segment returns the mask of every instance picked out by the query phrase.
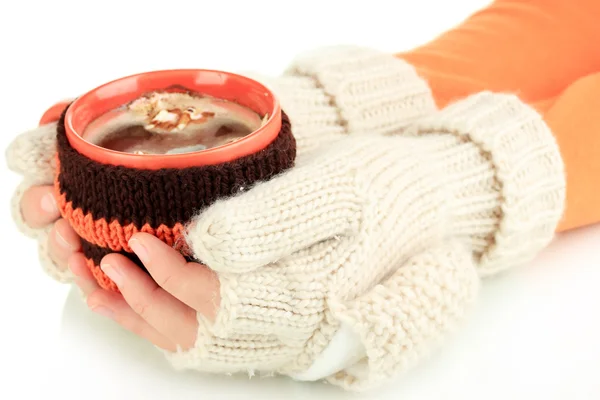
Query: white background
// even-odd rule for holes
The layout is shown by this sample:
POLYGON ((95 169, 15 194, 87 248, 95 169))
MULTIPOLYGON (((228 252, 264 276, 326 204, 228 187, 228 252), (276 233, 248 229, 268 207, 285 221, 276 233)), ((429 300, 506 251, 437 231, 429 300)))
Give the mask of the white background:
MULTIPOLYGON (((532 265, 484 283, 480 305, 466 326, 427 362, 380 391, 356 397, 322 384, 297 383, 287 379, 234 378, 174 372, 151 347, 90 312, 70 288, 51 281, 39 269, 35 243, 18 234, 9 216, 9 198, 19 179, 2 165, 1 214, 0 335, 2 368, 0 390, 1 399, 38 399, 57 396, 63 399, 272 399, 338 398, 415 399, 600 399, 600 252, 600 227, 593 227, 559 237, 532 265)), ((455 1, 429 0, 407 2, 375 1, 349 3, 340 1, 247 1, 141 2, 94 1, 4 1, 0 13, 2 134, 0 139, 3 149, 16 134, 34 126, 46 107, 59 99, 78 95, 102 83, 129 74, 164 68, 210 68, 234 71, 255 70, 276 75, 296 53, 316 46, 345 43, 360 44, 395 52, 414 47, 453 26, 488 1, 469 0, 455 1)))

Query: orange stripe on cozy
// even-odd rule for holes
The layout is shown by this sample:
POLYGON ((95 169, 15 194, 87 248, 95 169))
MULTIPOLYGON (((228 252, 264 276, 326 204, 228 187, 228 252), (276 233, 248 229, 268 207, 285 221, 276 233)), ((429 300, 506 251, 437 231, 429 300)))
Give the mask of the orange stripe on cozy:
POLYGON ((102 289, 110 291, 119 293, 120 292, 116 284, 103 272, 101 268, 94 263, 93 260, 86 258, 86 262, 87 266, 93 275, 95 279, 99 285, 102 289))
POLYGON ((66 194, 60 192, 60 187, 57 178, 55 181, 55 195, 62 217, 66 219, 80 237, 93 244, 110 249, 114 251, 122 251, 133 252, 128 244, 129 239, 136 233, 141 232, 145 232, 157 237, 170 246, 172 246, 186 254, 190 254, 184 239, 184 224, 178 223, 171 227, 164 225, 154 228, 149 224, 145 224, 141 228, 137 228, 133 223, 123 226, 116 220, 109 223, 105 218, 94 219, 91 213, 84 213, 80 208, 73 208, 72 203, 66 200, 66 194))

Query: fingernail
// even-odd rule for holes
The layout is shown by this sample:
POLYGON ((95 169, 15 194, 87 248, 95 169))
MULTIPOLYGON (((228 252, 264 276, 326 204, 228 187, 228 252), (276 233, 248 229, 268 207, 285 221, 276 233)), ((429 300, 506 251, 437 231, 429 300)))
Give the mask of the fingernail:
POLYGON ((113 311, 106 307, 102 306, 95 306, 97 307, 93 307, 92 310, 93 311, 103 316, 108 318, 113 319, 114 314, 113 311))
POLYGON ((123 279, 123 277, 120 271, 116 268, 115 268, 108 264, 102 262, 101 267, 102 270, 117 286, 121 286, 123 279))
POLYGON ((97 286, 94 282, 90 282, 89 280, 79 277, 78 276, 75 280, 76 285, 78 286, 85 295, 89 295, 94 291, 96 290, 97 286))
POLYGON ((134 252, 142 262, 142 263, 146 264, 148 260, 148 253, 146 248, 136 239, 132 239, 129 241, 129 245, 134 252))
POLYGON ((55 214, 59 211, 58 210, 55 199, 52 193, 48 193, 43 196, 42 196, 40 205, 43 211, 44 211, 49 214, 55 214))
POLYGON ((78 277, 81 275, 79 270, 78 272, 77 269, 78 268, 74 268, 72 263, 71 260, 69 260, 67 266, 68 268, 73 274, 74 275, 78 277))
POLYGON ((68 250, 74 250, 77 248, 76 247, 70 244, 60 233, 58 229, 54 229, 55 234, 57 241, 58 244, 62 247, 68 250))

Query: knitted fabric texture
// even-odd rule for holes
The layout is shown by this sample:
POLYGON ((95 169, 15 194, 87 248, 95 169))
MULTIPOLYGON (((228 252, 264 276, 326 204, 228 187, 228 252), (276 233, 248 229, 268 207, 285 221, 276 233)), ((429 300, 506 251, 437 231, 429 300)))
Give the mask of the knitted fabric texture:
MULTIPOLYGON (((233 197, 220 199, 192 218, 184 236, 192 254, 219 273, 222 306, 214 324, 198 315, 199 329, 195 348, 166 355, 175 367, 216 372, 264 371, 293 375, 309 368, 343 323, 359 335, 366 353, 362 361, 327 378, 332 383, 351 390, 365 390, 399 374, 416 362, 461 319, 477 295, 480 277, 529 260, 551 240, 564 206, 564 170, 558 149, 549 129, 532 109, 522 104, 516 97, 483 93, 436 112, 429 90, 410 65, 396 58, 367 49, 344 47, 323 49, 300 56, 281 77, 264 80, 280 98, 293 123, 299 157, 294 168, 233 197)), ((52 182, 55 127, 48 125, 19 136, 6 155, 12 169, 26 176, 12 203, 16 222, 22 222, 18 200, 27 186, 52 182)), ((48 264, 44 266, 56 279, 68 280, 68 271, 62 275, 48 264)), ((20 225, 22 230, 43 239, 46 230, 31 230, 20 225)), ((47 249, 40 247, 40 257, 48 262, 47 249)))
POLYGON ((442 112, 423 117, 403 134, 428 135, 441 132, 455 136, 459 140, 472 142, 478 149, 480 158, 486 159, 494 168, 487 172, 486 187, 476 178, 480 171, 471 171, 460 178, 469 183, 468 189, 457 198, 457 206, 452 215, 455 236, 466 240, 474 251, 479 272, 484 277, 531 261, 553 238, 564 211, 566 192, 565 167, 557 144, 552 133, 540 115, 513 95, 496 95, 489 92, 483 92, 451 105, 442 112), (480 194, 482 208, 478 208, 466 199, 468 192, 480 194), (490 194, 489 188, 495 189, 490 194), (496 207, 488 206, 496 203, 496 207))
MULTIPOLYGON (((87 158, 73 149, 67 138, 64 125, 65 109, 57 125, 57 137, 58 163, 55 184, 57 200, 61 213, 83 240, 82 249, 95 276, 102 287, 117 291, 116 285, 99 269, 99 260, 111 250, 124 254, 132 252, 127 243, 135 232, 145 232, 153 234, 168 244, 181 250, 185 255, 184 226, 194 214, 201 211, 220 197, 230 196, 248 188, 259 181, 268 179, 293 166, 296 153, 296 147, 289 119, 282 111, 282 126, 280 132, 273 142, 259 152, 224 164, 177 169, 143 170, 103 164, 87 158)), ((141 266, 141 262, 135 257, 129 257, 141 266)))
POLYGON ((243 73, 270 87, 278 96, 294 124, 294 132, 298 145, 298 162, 302 162, 304 157, 320 147, 328 145, 346 136, 364 132, 374 135, 398 131, 417 118, 437 110, 428 84, 419 77, 411 65, 386 53, 367 48, 354 46, 330 46, 307 51, 297 56, 280 76, 271 78, 251 72, 243 73))
MULTIPOLYGON (((354 46, 333 46, 318 49, 298 55, 282 75, 273 78, 252 72, 243 73, 270 87, 279 98, 293 125, 297 148, 296 164, 300 164, 317 149, 328 145, 340 139, 360 132, 359 128, 369 132, 383 133, 398 130, 416 118, 436 110, 428 84, 419 77, 411 65, 389 54, 372 49, 354 46)), ((25 224, 20 207, 20 202, 24 192, 33 185, 51 185, 55 178, 56 162, 56 122, 20 134, 7 149, 6 157, 9 168, 25 177, 22 183, 15 191, 11 203, 13 218, 18 228, 26 235, 37 239, 39 246, 39 256, 43 269, 49 276, 62 282, 71 282, 73 277, 69 270, 55 264, 49 256, 47 249, 48 228, 32 229, 25 224)), ((68 210, 64 195, 57 198, 65 210, 67 218, 78 219, 87 217, 76 209, 68 210)), ((173 226, 171 230, 163 230, 165 235, 171 235, 173 229, 180 233, 181 227, 173 226)), ((127 244, 119 242, 115 248, 127 244)), ((110 240, 103 246, 111 247, 110 240)))
POLYGON ((194 254, 219 274, 221 305, 214 324, 198 315, 200 326, 195 349, 167 354, 175 367, 218 372, 274 371, 292 375, 306 370, 320 354, 343 322, 359 335, 367 353, 361 362, 365 373, 358 375, 350 368, 330 376, 328 381, 348 389, 364 390, 392 378, 422 358, 464 315, 477 296, 480 276, 522 263, 534 256, 551 240, 564 208, 565 179, 561 157, 551 132, 536 112, 513 96, 481 93, 416 121, 399 135, 355 135, 339 141, 335 147, 318 151, 304 164, 231 199, 220 200, 193 220, 186 238, 194 254))

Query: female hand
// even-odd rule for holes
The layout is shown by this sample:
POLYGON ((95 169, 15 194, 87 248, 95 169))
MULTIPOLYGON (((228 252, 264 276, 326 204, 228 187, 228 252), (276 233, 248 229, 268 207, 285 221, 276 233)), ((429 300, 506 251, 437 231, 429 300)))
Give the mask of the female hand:
POLYGON ((358 390, 373 386, 401 372, 460 321, 477 297, 480 277, 519 264, 532 257, 550 241, 562 209, 564 190, 562 164, 552 134, 530 109, 521 106, 516 97, 483 93, 462 101, 430 117, 425 117, 400 136, 356 135, 340 140, 340 145, 321 149, 299 166, 234 197, 218 201, 191 221, 186 237, 195 257, 208 266, 186 262, 182 256, 150 235, 135 234, 129 244, 148 270, 149 276, 123 256, 112 254, 102 259, 102 269, 119 287, 123 295, 99 291, 78 253, 69 258, 71 267, 87 297, 89 306, 165 350, 168 360, 177 368, 215 372, 274 372, 304 379, 323 367, 320 357, 332 343, 352 336, 363 348, 358 370, 354 359, 333 367, 326 377, 331 383, 358 390), (490 149, 491 157, 483 155, 480 147, 490 149))
POLYGON ((215 274, 208 268, 200 264, 186 261, 180 253, 153 236, 145 233, 138 233, 132 237, 129 243, 150 274, 146 273, 125 256, 118 254, 107 255, 102 261, 101 268, 119 287, 120 293, 103 290, 99 287, 85 263, 85 259, 81 253, 73 253, 69 260, 69 266, 76 277, 76 282, 87 298, 87 303, 91 310, 112 319, 126 329, 167 351, 188 350, 194 346, 198 329, 197 312, 212 321, 219 306, 219 283, 215 274))

